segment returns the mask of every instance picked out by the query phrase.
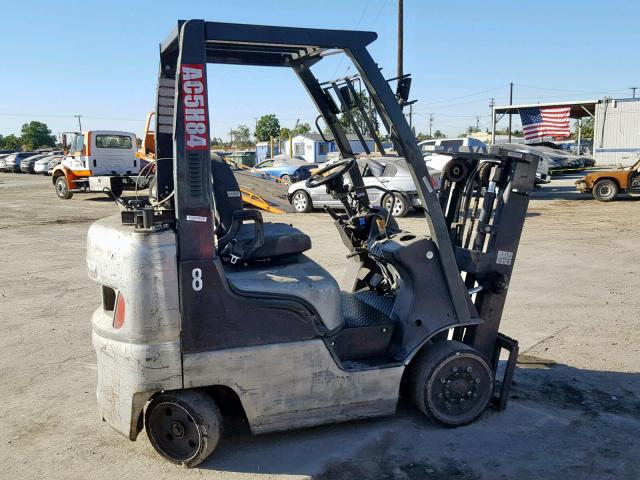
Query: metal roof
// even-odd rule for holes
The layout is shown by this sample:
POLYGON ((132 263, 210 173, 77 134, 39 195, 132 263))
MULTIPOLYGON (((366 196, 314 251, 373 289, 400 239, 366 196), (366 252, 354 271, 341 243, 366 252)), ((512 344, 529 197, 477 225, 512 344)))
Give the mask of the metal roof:
POLYGON ((514 105, 494 106, 494 114, 518 114, 520 109, 542 107, 570 107, 570 118, 576 118, 591 117, 595 115, 595 109, 600 100, 585 100, 581 101, 570 101, 562 102, 542 103, 522 104, 514 105))

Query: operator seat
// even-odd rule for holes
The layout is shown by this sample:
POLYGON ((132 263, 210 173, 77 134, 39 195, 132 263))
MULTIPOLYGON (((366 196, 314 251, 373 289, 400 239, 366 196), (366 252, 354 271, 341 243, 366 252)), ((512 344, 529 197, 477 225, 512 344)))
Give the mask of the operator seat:
POLYGON ((250 209, 251 215, 246 215, 244 220, 252 220, 254 225, 244 223, 239 214, 243 211, 243 202, 238 183, 229 165, 219 155, 212 155, 211 165, 217 225, 216 234, 219 241, 224 238, 225 245, 217 245, 222 251, 231 241, 232 250, 243 252, 242 261, 250 261, 282 258, 299 254, 311 249, 311 241, 310 237, 289 224, 281 223, 262 222, 262 217, 260 211, 250 209), (262 241, 254 245, 256 237, 262 235, 262 241), (240 248, 234 249, 236 242, 240 248))

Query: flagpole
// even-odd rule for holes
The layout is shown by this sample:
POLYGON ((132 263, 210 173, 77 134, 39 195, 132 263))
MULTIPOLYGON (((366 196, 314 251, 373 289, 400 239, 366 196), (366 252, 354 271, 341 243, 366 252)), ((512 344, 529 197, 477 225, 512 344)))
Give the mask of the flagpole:
MULTIPOLYGON (((509 117, 508 138, 509 143, 511 143, 512 137, 512 116, 511 111, 510 109, 509 117)), ((512 105, 513 101, 513 82, 511 82, 510 85, 509 101, 509 105, 512 105)))

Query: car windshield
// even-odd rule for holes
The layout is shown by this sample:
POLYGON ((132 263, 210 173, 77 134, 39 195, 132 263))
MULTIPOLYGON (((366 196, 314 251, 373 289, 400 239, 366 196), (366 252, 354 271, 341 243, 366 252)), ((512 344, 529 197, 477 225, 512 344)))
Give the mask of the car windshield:
POLYGON ((122 149, 132 149, 132 140, 130 136, 124 135, 96 135, 95 143, 97 148, 122 149))

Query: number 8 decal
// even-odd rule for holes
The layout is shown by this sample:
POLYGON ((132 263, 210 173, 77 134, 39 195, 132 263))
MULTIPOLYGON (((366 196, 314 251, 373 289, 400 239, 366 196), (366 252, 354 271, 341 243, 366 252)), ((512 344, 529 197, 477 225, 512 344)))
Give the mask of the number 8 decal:
POLYGON ((194 291, 198 291, 202 290, 203 285, 202 274, 202 270, 199 268, 194 268, 192 271, 192 287, 194 291))

